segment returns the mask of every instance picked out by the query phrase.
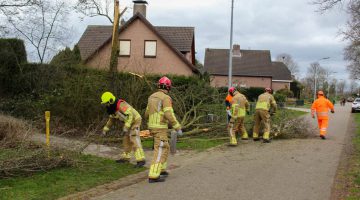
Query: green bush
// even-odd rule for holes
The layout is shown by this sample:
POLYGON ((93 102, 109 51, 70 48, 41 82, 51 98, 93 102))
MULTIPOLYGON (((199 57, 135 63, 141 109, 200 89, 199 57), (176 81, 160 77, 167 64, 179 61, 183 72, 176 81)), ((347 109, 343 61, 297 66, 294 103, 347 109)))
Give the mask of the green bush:
POLYGON ((78 64, 81 62, 81 58, 79 49, 77 45, 75 45, 72 51, 69 47, 67 47, 63 50, 61 50, 58 54, 54 56, 50 63, 51 65, 58 66, 64 66, 62 67, 73 66, 78 64))
POLYGON ((284 89, 281 89, 277 91, 276 90, 276 94, 281 94, 288 98, 290 98, 294 97, 294 93, 290 90, 286 88, 282 88, 284 89))
POLYGON ((277 102, 285 102, 286 100, 286 96, 285 95, 280 93, 276 93, 275 95, 274 93, 274 97, 277 102))
POLYGON ((1 88, 0 86, 0 92, 5 92, 12 91, 14 88, 11 82, 17 74, 18 74, 22 71, 21 66, 23 64, 27 62, 26 57, 26 52, 25 48, 24 43, 22 40, 16 39, 0 39, 0 82, 2 86, 1 88))
MULTIPOLYGON (((106 116, 105 108, 100 105, 100 96, 105 91, 111 91, 118 97, 126 100, 143 115, 147 104, 148 97, 156 90, 157 82, 160 77, 159 75, 140 77, 127 73, 117 73, 113 75, 106 71, 95 70, 80 66, 62 66, 29 64, 23 65, 23 72, 15 77, 10 84, 13 85, 12 98, 4 99, 0 105, 0 110, 16 116, 34 120, 43 120, 43 114, 45 110, 50 110, 53 116, 63 125, 82 128, 92 126, 97 126, 106 116)), ((194 110, 190 111, 193 106, 200 104, 222 103, 219 101, 220 96, 216 89, 212 88, 208 82, 195 76, 190 77, 180 76, 168 76, 172 79, 173 85, 170 95, 173 99, 173 105, 176 113, 181 121, 183 116, 188 115, 188 121, 192 117, 201 114, 206 114, 208 110, 201 108, 197 111, 194 110)))

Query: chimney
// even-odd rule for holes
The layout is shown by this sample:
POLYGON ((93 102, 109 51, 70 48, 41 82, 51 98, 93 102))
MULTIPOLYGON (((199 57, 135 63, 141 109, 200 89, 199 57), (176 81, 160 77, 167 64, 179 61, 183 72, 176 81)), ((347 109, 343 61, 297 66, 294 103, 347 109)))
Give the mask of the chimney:
POLYGON ((134 15, 138 13, 142 14, 146 19, 146 4, 148 4, 147 1, 139 0, 134 0, 133 3, 134 3, 133 14, 134 15))
POLYGON ((240 46, 239 44, 234 44, 233 47, 232 51, 233 55, 233 57, 241 57, 240 46))

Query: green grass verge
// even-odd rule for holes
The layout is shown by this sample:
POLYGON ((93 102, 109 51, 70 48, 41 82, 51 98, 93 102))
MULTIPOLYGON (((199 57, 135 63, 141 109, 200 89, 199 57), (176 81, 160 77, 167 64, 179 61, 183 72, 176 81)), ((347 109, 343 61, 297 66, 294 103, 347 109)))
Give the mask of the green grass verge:
MULTIPOLYGON (((145 170, 145 168, 135 168, 130 164, 123 164, 121 165, 116 163, 112 160, 100 158, 93 156, 80 156, 78 166, 69 168, 64 168, 52 170, 48 172, 35 173, 34 175, 27 177, 20 177, 8 179, 0 179, 0 200, 12 200, 14 199, 19 200, 25 199, 28 200, 42 200, 55 199, 81 191, 87 190, 93 187, 113 181, 125 176, 145 170)), ((0 155, 6 153, 0 150, 0 155)))
POLYGON ((348 190, 349 192, 349 196, 345 199, 350 200, 356 200, 360 199, 360 148, 360 114, 353 114, 355 118, 355 122, 357 127, 356 130, 356 135, 353 139, 354 148, 354 152, 350 161, 351 162, 350 166, 351 166, 349 170, 350 182, 348 190))

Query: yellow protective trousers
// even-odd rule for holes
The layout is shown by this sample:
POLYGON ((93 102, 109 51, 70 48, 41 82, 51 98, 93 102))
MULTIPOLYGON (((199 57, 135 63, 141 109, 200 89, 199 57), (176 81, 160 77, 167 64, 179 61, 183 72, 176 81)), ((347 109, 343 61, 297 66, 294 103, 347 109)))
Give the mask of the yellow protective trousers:
POLYGON ((330 120, 327 119, 318 119, 318 124, 320 131, 320 135, 321 135, 325 136, 327 132, 328 125, 328 121, 330 120))
POLYGON ((150 133, 153 135, 154 139, 154 153, 153 157, 148 176, 152 179, 155 179, 159 177, 161 172, 166 170, 167 166, 167 161, 169 153, 170 145, 169 147, 168 137, 167 135, 168 129, 160 129, 158 130, 150 130, 150 133))
POLYGON ((245 127, 244 120, 245 122, 245 117, 240 117, 236 119, 234 123, 234 129, 236 132, 241 134, 241 138, 243 139, 247 139, 248 138, 248 134, 245 127))
POLYGON ((270 115, 268 111, 261 109, 257 109, 255 113, 254 120, 255 122, 253 130, 253 138, 258 138, 259 136, 260 127, 262 122, 264 123, 264 130, 263 139, 270 139, 270 115))
POLYGON ((230 141, 230 145, 234 145, 233 146, 237 145, 236 132, 234 125, 234 123, 230 122, 228 125, 228 129, 230 141))
POLYGON ((121 156, 121 159, 128 160, 132 159, 131 158, 131 152, 134 152, 134 154, 136 161, 144 161, 145 159, 145 155, 142 146, 140 136, 140 128, 141 120, 140 120, 138 121, 137 121, 132 125, 130 130, 129 133, 124 135, 123 138, 123 143, 124 151, 121 156))

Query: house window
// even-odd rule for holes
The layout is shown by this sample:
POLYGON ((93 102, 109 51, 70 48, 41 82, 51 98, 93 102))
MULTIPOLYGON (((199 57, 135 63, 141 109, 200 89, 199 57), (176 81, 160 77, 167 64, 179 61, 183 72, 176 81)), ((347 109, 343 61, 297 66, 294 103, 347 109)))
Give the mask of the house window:
POLYGON ((129 57, 130 56, 131 42, 130 40, 120 40, 120 44, 119 42, 120 47, 119 56, 125 56, 129 57))
POLYGON ((150 57, 155 58, 157 53, 157 41, 145 41, 144 56, 145 57, 150 57))

